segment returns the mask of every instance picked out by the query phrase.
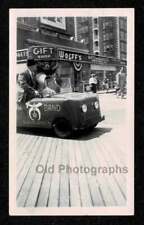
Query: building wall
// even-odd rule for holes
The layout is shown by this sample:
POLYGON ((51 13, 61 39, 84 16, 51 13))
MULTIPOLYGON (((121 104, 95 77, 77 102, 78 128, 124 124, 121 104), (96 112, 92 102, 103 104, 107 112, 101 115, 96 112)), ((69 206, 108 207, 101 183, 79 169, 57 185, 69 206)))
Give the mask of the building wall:
POLYGON ((127 57, 127 18, 123 17, 119 17, 119 32, 120 48, 120 58, 122 59, 126 59, 127 57))
POLYGON ((125 59, 126 61, 127 51, 127 22, 126 18, 122 17, 100 17, 99 19, 100 37, 100 54, 102 55, 119 58, 120 59, 125 59))
MULTIPOLYGON (((99 57, 102 57, 103 55, 121 59, 126 59, 126 34, 127 30, 126 23, 127 23, 126 18, 122 17, 118 18, 119 17, 69 17, 58 19, 62 20, 62 24, 57 23, 57 19, 53 17, 51 21, 56 21, 56 26, 53 22, 51 23, 42 23, 41 18, 18 18, 17 27, 17 49, 24 49, 29 47, 33 45, 49 45, 47 46, 62 48, 77 52, 94 54, 99 57), (73 39, 74 36, 77 40, 73 39), (55 25, 52 27, 52 23, 55 25)), ((114 74, 120 69, 121 65, 113 64, 107 62, 106 57, 102 64, 101 62, 99 66, 98 61, 87 64, 88 63, 83 63, 82 70, 79 72, 74 70, 73 65, 69 66, 70 69, 69 74, 73 73, 72 84, 76 86, 85 80, 88 80, 91 71, 96 73, 103 74, 103 77, 112 72, 114 74)), ((65 73, 68 67, 66 67, 63 65, 60 73, 65 73)))
POLYGON ((124 17, 79 17, 77 20, 77 31, 78 39, 79 41, 84 40, 84 42, 90 53, 93 54, 111 57, 113 57, 126 60, 127 44, 127 19, 124 17))
POLYGON ((77 33, 78 39, 79 41, 83 40, 84 42, 84 43, 89 51, 90 54, 99 53, 99 47, 98 43, 99 39, 98 30, 98 20, 97 18, 89 17, 78 17, 77 20, 77 33), (95 20, 96 18, 97 22, 96 24, 95 20), (97 36, 96 34, 97 31, 97 36))
POLYGON ((83 41, 86 47, 90 53, 93 53, 93 42, 90 40, 93 40, 93 36, 92 31, 93 28, 92 19, 91 17, 77 17, 76 24, 77 22, 77 40, 80 41, 78 42, 83 41))
POLYGON ((94 17, 93 19, 92 17, 93 27, 93 32, 92 30, 93 34, 93 52, 95 55, 99 55, 100 53, 100 43, 99 28, 99 18, 98 17, 94 17))
MULTIPOLYGON (((115 80, 115 76, 119 68, 118 63, 107 63, 107 59, 106 57, 111 57, 116 58, 114 59, 120 58, 120 46, 121 48, 120 40, 120 36, 118 36, 117 27, 118 29, 117 22, 117 18, 115 17, 88 17, 82 18, 82 17, 77 19, 77 30, 79 41, 82 39, 87 40, 87 43, 85 40, 85 43, 88 49, 90 54, 93 54, 101 58, 103 62, 97 62, 100 60, 93 60, 96 61, 91 64, 91 72, 97 74, 100 80, 102 80, 106 77, 113 81, 115 80), (105 56, 105 58, 100 57, 105 56), (118 48, 119 46, 119 50, 118 52, 118 48), (119 53, 119 57, 118 56, 119 53)), ((118 25, 119 23, 119 17, 118 19, 118 25)))
POLYGON ((69 47, 69 48, 73 48, 86 52, 88 52, 85 45, 82 43, 77 42, 73 40, 70 40, 70 36, 74 36, 75 29, 74 31, 74 18, 70 17, 71 18, 65 18, 66 20, 66 30, 62 29, 43 24, 41 24, 39 18, 18 18, 17 29, 17 49, 27 48, 27 47, 32 45, 32 40, 47 43, 69 47))
POLYGON ((117 57, 117 35, 116 22, 116 18, 114 17, 102 17, 100 18, 99 18, 100 36, 100 54, 106 56, 113 57, 117 57))

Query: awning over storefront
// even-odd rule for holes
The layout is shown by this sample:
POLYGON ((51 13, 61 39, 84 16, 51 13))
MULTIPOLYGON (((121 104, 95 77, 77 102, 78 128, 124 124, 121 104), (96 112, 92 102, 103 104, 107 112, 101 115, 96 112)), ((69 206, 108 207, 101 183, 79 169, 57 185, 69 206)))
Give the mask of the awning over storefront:
POLYGON ((88 54, 79 52, 77 51, 72 51, 68 49, 59 48, 38 46, 31 46, 29 50, 27 49, 22 49, 17 51, 17 62, 23 62, 27 60, 28 58, 30 59, 32 58, 36 60, 60 60, 73 62, 86 63, 91 63, 91 61, 88 54))
POLYGON ((41 60, 50 61, 48 60, 66 61, 76 63, 86 63, 91 64, 92 69, 95 70, 108 70, 115 71, 116 66, 126 66, 126 60, 122 60, 115 58, 106 57, 100 56, 91 55, 87 53, 80 51, 72 50, 68 48, 59 48, 46 45, 44 46, 33 46, 28 49, 25 49, 17 50, 17 61, 18 63, 23 62, 27 62, 25 61, 29 58, 32 58, 36 60, 41 60))
POLYGON ((116 71, 116 66, 113 66, 109 65, 111 66, 107 65, 98 65, 92 64, 91 66, 91 70, 105 71, 116 71))

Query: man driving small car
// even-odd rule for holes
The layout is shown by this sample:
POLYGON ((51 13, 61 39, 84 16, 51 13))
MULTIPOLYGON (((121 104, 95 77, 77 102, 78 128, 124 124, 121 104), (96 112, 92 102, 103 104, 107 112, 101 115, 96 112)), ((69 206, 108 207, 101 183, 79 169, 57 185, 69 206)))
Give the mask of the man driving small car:
POLYGON ((18 77, 17 82, 20 88, 19 87, 19 91, 21 88, 21 94, 20 92, 21 98, 17 101, 22 102, 26 102, 36 97, 49 97, 55 94, 55 91, 47 87, 45 80, 46 76, 42 69, 43 68, 40 68, 38 63, 32 59, 31 59, 27 61, 27 65, 28 69, 22 73, 18 75, 18 77))
POLYGON ((25 71, 18 75, 17 81, 20 87, 24 90, 22 99, 21 100, 22 102, 26 102, 35 97, 40 97, 40 94, 37 89, 38 85, 36 80, 37 68, 37 62, 33 61, 35 60, 29 59, 31 60, 27 60, 27 67, 29 67, 25 71))

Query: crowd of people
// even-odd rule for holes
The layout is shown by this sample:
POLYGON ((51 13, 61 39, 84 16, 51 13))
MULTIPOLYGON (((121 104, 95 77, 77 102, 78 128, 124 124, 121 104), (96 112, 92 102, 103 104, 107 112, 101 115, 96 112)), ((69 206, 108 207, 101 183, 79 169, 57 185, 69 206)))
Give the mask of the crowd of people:
POLYGON ((93 93, 95 93, 100 90, 106 90, 107 93, 109 89, 114 87, 114 83, 113 82, 109 82, 111 81, 107 78, 103 79, 102 81, 98 79, 98 78, 95 74, 91 74, 89 81, 90 88, 93 93))
POLYGON ((101 91, 105 90, 107 94, 110 88, 111 89, 115 89, 116 96, 119 97, 119 95, 122 99, 123 98, 125 94, 126 96, 126 73, 124 71, 123 66, 117 74, 116 73, 116 77, 115 81, 112 81, 106 77, 101 81, 98 79, 97 75, 96 75, 92 73, 89 79, 89 84, 91 92, 96 93, 97 91, 101 91))

